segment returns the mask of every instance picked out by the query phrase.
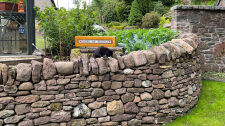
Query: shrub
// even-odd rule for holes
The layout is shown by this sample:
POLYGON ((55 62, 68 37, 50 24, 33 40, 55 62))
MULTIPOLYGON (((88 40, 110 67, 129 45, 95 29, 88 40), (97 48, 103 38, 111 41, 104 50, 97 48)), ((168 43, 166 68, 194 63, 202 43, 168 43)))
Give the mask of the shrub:
POLYGON ((71 50, 75 45, 74 44, 75 36, 82 35, 92 35, 97 32, 93 29, 93 25, 95 21, 95 16, 90 8, 82 9, 76 8, 78 9, 72 9, 68 11, 67 12, 65 8, 61 8, 57 10, 55 10, 52 6, 51 8, 47 8, 43 11, 37 10, 37 17, 39 22, 40 30, 43 33, 44 37, 48 38, 48 42, 52 50, 55 50, 55 54, 57 55, 61 54, 60 51, 60 45, 61 47, 61 52, 65 55, 69 55, 71 50))
POLYGON ((155 12, 150 12, 152 13, 146 13, 146 14, 142 19, 142 27, 145 28, 154 28, 158 27, 158 25, 160 21, 160 14, 159 14, 155 12))
POLYGON ((124 28, 124 26, 112 26, 111 28, 118 30, 123 30, 124 28))
POLYGON ((165 19, 165 17, 163 16, 161 17, 160 18, 159 28, 162 28, 164 24, 166 24, 170 23, 170 20, 169 19, 165 19))
POLYGON ((113 26, 120 26, 121 25, 120 22, 113 21, 109 23, 105 26, 107 26, 109 28, 113 26))
POLYGON ((136 25, 140 24, 141 20, 143 16, 142 13, 139 8, 139 4, 138 4, 137 0, 134 0, 132 3, 131 9, 130 12, 128 19, 128 24, 131 25, 136 25))

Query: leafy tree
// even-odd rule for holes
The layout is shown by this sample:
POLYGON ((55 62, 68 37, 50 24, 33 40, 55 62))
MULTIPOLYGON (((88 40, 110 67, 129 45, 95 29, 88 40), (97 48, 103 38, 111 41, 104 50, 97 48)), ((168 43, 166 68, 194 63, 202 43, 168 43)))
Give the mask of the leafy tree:
POLYGON ((131 7, 130 13, 128 19, 128 24, 131 25, 135 25, 140 24, 141 21, 143 16, 142 13, 139 8, 139 4, 138 4, 137 0, 134 0, 131 7))
POLYGON ((146 15, 145 14, 150 12, 151 10, 151 5, 152 1, 150 0, 138 0, 140 11, 141 9, 142 15, 146 15))
POLYGON ((119 2, 116 4, 115 10, 117 15, 117 17, 119 21, 119 22, 123 22, 123 21, 127 20, 130 12, 130 5, 127 5, 125 1, 123 0, 119 2))

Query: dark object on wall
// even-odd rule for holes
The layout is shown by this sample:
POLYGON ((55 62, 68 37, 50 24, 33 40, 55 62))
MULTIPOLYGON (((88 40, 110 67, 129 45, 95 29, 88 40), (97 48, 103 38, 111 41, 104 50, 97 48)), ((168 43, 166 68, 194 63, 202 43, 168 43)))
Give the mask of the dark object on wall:
MULTIPOLYGON (((11 11, 13 7, 13 4, 15 3, 4 2, 0 2, 0 11, 11 11)), ((15 4, 15 6, 13 10, 13 11, 17 12, 18 10, 18 4, 15 4)))
POLYGON ((96 58, 105 57, 103 56, 112 57, 113 55, 113 51, 106 47, 102 46, 101 46, 97 48, 94 53, 94 57, 96 58))

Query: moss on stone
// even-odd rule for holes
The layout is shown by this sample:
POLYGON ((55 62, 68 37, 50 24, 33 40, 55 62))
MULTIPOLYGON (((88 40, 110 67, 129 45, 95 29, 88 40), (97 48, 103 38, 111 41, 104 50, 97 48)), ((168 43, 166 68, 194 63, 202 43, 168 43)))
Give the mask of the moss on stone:
POLYGON ((50 105, 50 109, 53 111, 58 111, 62 109, 62 104, 60 103, 53 103, 50 105))
POLYGON ((81 52, 80 49, 76 48, 71 50, 70 58, 73 59, 77 59, 79 55, 80 56, 81 56, 81 52))

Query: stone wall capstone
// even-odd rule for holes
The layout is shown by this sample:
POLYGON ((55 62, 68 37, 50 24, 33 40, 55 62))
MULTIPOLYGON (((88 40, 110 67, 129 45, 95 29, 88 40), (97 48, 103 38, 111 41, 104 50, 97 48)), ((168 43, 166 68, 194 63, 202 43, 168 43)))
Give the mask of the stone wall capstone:
POLYGON ((48 126, 52 125, 57 126, 74 126, 97 125, 106 125, 139 126, 145 124, 160 124, 167 123, 176 118, 186 113, 197 104, 201 90, 201 73, 200 66, 202 63, 200 57, 200 53, 197 47, 199 42, 197 36, 193 34, 186 34, 179 38, 155 47, 145 51, 136 51, 124 56, 118 56, 114 58, 109 57, 108 59, 98 58, 88 58, 84 55, 71 62, 54 62, 50 59, 45 58, 42 63, 33 60, 30 64, 19 64, 16 66, 8 66, 0 63, 0 125, 7 125, 30 126, 38 125, 48 126))
MULTIPOLYGON (((195 34, 199 37, 200 41, 200 47, 202 51, 201 51, 204 56, 205 60, 205 64, 202 68, 203 72, 213 71, 216 72, 225 72, 225 18, 225 7, 219 6, 201 6, 193 5, 195 6, 190 5, 182 6, 178 5, 171 8, 172 12, 172 20, 171 25, 172 29, 182 32, 194 33, 195 34)), ((188 39, 185 41, 189 41, 188 39)))

